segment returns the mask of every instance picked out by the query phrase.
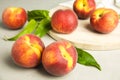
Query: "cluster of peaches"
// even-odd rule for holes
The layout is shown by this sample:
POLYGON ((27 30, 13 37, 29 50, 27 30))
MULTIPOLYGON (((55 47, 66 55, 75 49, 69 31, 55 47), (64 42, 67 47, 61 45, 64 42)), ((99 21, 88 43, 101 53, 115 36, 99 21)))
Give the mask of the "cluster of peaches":
POLYGON ((43 42, 40 38, 35 35, 31 34, 27 34, 22 36, 18 39, 17 39, 12 48, 11 55, 14 62, 18 65, 25 68, 33 68, 37 66, 42 64, 46 71, 51 74, 57 76, 62 76, 72 71, 76 65, 77 61, 77 56, 78 56, 77 52, 75 48, 70 42, 63 40, 54 42, 50 44, 46 47, 45 46, 43 42))
MULTIPOLYGON (((47 72, 53 75, 60 76, 64 75, 68 73, 73 70, 77 62, 77 58, 78 56, 77 52, 75 48, 70 42, 66 41, 57 41, 52 43, 46 47, 45 46, 43 42, 40 38, 33 34, 26 34, 17 39, 13 45, 11 53, 13 61, 18 65, 22 67, 28 68, 32 68, 38 66, 41 62, 43 65, 43 66, 47 72)), ((73 10, 69 9, 62 10, 62 9, 55 11, 51 18, 51 24, 52 28, 55 32, 68 34, 69 33, 73 32, 77 27, 78 25, 78 19, 86 19, 90 18, 90 23, 92 28, 97 31, 101 33, 108 33, 115 29, 119 21, 119 18, 117 12, 112 9, 104 8, 102 8, 96 9, 96 5, 94 0, 75 0, 73 4, 73 10)), ((25 23, 27 19, 27 15, 26 11, 22 8, 11 7, 13 8, 8 8, 3 12, 2 19, 3 22, 8 28, 13 29, 18 29, 22 27, 25 23)))
MULTIPOLYGON (((16 65, 21 66, 19 67, 30 68, 34 68, 42 64, 46 71, 52 75, 57 76, 62 76, 69 73, 70 72, 75 68, 77 62, 78 56, 76 49, 71 43, 65 40, 57 41, 52 43, 47 46, 45 46, 45 45, 41 38, 33 34, 27 34, 20 36, 15 42, 12 47, 11 51, 11 55, 12 59, 16 65)), ((3 11, 2 18, 3 23, 10 29, 12 29, 14 30, 22 28, 23 26, 26 22, 27 18, 27 14, 24 8, 16 7, 8 7, 3 11)), ((73 13, 69 12, 73 15, 73 13)), ((76 17, 76 21, 77 23, 77 19, 76 17)))
POLYGON ((118 13, 114 10, 110 8, 104 8, 106 7, 101 8, 97 8, 96 10, 96 4, 94 0, 75 0, 73 4, 73 11, 69 9, 64 10, 60 10, 56 11, 57 12, 53 14, 52 21, 51 23, 53 27, 53 30, 60 33, 70 33, 75 30, 78 24, 78 19, 83 20, 88 19, 89 17, 90 21, 90 24, 91 26, 95 31, 100 33, 104 33, 104 34, 112 32, 117 26, 119 22, 119 17, 118 13))

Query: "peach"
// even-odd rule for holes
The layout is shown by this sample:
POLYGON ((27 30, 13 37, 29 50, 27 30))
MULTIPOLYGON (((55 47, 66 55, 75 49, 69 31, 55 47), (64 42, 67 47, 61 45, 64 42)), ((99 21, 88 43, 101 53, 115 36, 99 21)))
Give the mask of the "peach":
POLYGON ((18 29, 23 27, 23 26, 26 22, 27 18, 27 14, 24 8, 18 7, 9 7, 5 9, 2 14, 2 20, 4 24, 5 24, 7 28, 12 29, 18 29))
POLYGON ((96 9, 93 13, 90 18, 90 23, 93 29, 101 33, 109 33, 113 31, 116 27, 117 26, 119 21, 119 17, 116 11, 112 9, 106 8, 100 8, 96 9))
POLYGON ((89 18, 91 14, 96 8, 96 4, 94 0, 75 0, 73 4, 73 9, 79 18, 80 19, 85 19, 89 18))
POLYGON ((11 54, 12 58, 15 63, 16 64, 22 67, 29 68, 35 67, 40 64, 41 60, 41 56, 44 49, 44 44, 40 38, 35 35, 31 34, 28 34, 24 35, 17 39, 13 45, 11 52, 11 54))
POLYGON ((78 24, 78 20, 76 19, 78 19, 76 14, 74 13, 75 12, 70 9, 66 9, 64 10, 60 9, 56 11, 55 11, 53 15, 52 14, 51 22, 52 28, 55 32, 67 34, 72 32, 76 29, 78 24))
POLYGON ((57 41, 52 43, 45 48, 43 52, 42 58, 42 62, 43 66, 47 72, 51 74, 51 75, 58 76, 62 76, 67 74, 73 70, 76 65, 77 61, 77 52, 75 48, 70 42, 63 40, 59 41, 57 41))

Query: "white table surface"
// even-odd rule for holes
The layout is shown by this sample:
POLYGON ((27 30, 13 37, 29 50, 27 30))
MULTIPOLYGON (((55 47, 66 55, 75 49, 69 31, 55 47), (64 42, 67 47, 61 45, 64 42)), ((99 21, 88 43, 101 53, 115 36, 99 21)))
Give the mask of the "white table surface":
MULTIPOLYGON (((49 75, 43 68, 44 67, 41 67, 33 69, 27 69, 16 66, 11 59, 11 48, 14 42, 15 41, 4 41, 2 38, 6 35, 10 37, 11 37, 18 33, 21 30, 10 30, 6 28, 5 27, 2 23, 1 17, 2 13, 2 12, 6 7, 11 6, 18 6, 23 7, 27 10, 40 9, 47 9, 47 10, 51 9, 55 7, 60 3, 69 0, 4 0, 0 1, 0 80, 120 80, 120 50, 102 51, 93 51, 85 50, 92 54, 94 57, 101 66, 102 67, 102 71, 97 70, 96 68, 85 66, 78 64, 76 66, 74 70, 68 74, 64 76, 60 77, 57 77, 49 75)), ((47 34, 46 36, 42 38, 46 46, 52 42, 54 42, 54 40, 50 37, 47 34)))

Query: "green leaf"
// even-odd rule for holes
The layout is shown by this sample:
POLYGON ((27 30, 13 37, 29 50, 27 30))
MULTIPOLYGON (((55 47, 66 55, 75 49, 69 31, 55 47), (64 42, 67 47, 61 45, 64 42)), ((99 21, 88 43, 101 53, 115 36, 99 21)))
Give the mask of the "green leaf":
POLYGON ((96 61, 92 55, 91 55, 87 52, 81 49, 77 48, 76 49, 78 53, 78 61, 76 61, 80 64, 84 64, 83 65, 96 67, 97 69, 101 70, 101 67, 100 66, 96 61))
POLYGON ((34 20, 39 21, 45 18, 49 18, 49 11, 47 10, 31 10, 33 11, 28 11, 27 15, 28 13, 28 21, 32 20, 30 19, 36 19, 34 20))
POLYGON ((28 23, 22 31, 13 37, 6 39, 5 40, 13 41, 20 37, 21 36, 25 34, 27 34, 32 33, 35 29, 37 25, 37 22, 34 20, 30 20, 30 22, 28 22, 28 23))
POLYGON ((39 23, 34 33, 36 35, 40 37, 42 37, 46 34, 47 34, 48 31, 51 30, 51 23, 50 19, 46 18, 44 19, 42 19, 39 23))

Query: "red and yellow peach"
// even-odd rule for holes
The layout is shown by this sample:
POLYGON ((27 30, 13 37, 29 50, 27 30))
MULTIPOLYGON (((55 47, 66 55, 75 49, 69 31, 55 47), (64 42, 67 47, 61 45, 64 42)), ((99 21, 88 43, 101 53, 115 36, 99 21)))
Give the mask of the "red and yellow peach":
POLYGON ((11 55, 14 62, 18 65, 22 67, 29 68, 35 67, 40 64, 41 60, 42 53, 43 51, 45 46, 44 45, 41 39, 38 37, 32 34, 27 34, 22 36, 16 40, 12 47, 11 55))
POLYGON ((27 18, 27 14, 24 8, 18 7, 9 7, 5 9, 2 14, 2 20, 3 22, 6 26, 7 27, 10 29, 18 29, 23 27, 23 26, 26 22, 27 18))
POLYGON ((62 40, 64 41, 57 41, 53 43, 52 43, 46 47, 44 51, 43 52, 42 59, 42 63, 46 71, 51 74, 57 76, 62 76, 67 74, 73 70, 76 65, 77 61, 77 52, 75 48, 70 42, 66 41, 62 40))

